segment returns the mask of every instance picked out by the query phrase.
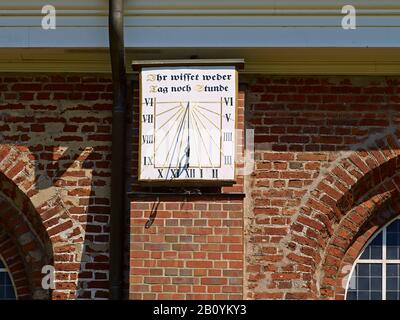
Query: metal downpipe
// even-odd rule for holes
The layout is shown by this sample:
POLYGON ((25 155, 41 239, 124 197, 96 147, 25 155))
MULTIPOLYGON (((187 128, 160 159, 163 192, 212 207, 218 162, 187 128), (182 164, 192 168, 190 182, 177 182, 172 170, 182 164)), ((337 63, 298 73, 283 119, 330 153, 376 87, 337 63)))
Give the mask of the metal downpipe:
POLYGON ((123 266, 124 254, 123 250, 124 246, 124 221, 126 190, 125 191, 126 133, 126 124, 125 124, 127 104, 127 83, 125 63, 124 32, 123 34, 124 18, 124 0, 109 0, 109 36, 110 52, 112 71, 113 95, 112 122, 112 158, 111 191, 110 243, 110 265, 109 269, 110 289, 110 299, 115 300, 119 300, 123 299, 123 266))

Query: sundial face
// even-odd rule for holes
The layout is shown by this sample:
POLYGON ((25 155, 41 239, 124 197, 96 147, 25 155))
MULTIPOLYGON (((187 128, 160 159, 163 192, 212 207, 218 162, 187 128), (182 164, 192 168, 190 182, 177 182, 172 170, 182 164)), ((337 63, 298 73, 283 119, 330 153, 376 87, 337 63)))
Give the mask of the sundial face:
POLYGON ((194 182, 219 181, 233 181, 235 177, 235 141, 237 86, 237 75, 235 67, 163 67, 161 68, 143 68, 141 75, 140 150, 140 167, 139 180, 144 181, 172 182, 179 181, 194 182))

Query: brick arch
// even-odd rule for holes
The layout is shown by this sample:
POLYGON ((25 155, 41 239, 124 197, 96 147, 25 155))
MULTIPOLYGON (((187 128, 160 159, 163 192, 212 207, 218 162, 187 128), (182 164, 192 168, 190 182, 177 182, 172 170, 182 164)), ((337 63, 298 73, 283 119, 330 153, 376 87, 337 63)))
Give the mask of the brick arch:
POLYGON ((325 250, 325 255, 318 271, 320 288, 320 297, 324 299, 344 299, 346 279, 349 275, 352 266, 370 238, 387 223, 400 214, 400 193, 396 190, 390 190, 374 196, 352 209, 340 223, 325 250))
POLYGON ((0 212, 0 218, 5 217, 5 214, 3 206, 8 208, 13 207, 13 213, 19 212, 14 216, 9 217, 10 219, 14 217, 15 218, 20 216, 27 220, 27 222, 32 230, 38 237, 43 244, 48 247, 48 251, 51 255, 51 242, 48 234, 42 220, 40 216, 34 207, 28 196, 10 179, 4 174, 0 171, 0 203, 2 204, 2 208, 3 212, 0 212))
POLYGON ((5 231, 5 230, 0 228, 0 255, 4 260, 8 268, 9 272, 15 286, 16 294, 17 298, 21 300, 28 299, 32 299, 32 294, 27 272, 26 271, 24 262, 16 245, 5 231))
POLYGON ((29 293, 28 291, 29 298, 42 299, 47 299, 50 293, 41 287, 41 270, 44 265, 52 263, 50 253, 46 252, 45 246, 23 214, 8 199, 0 194, 0 227, 7 236, 7 240, 11 241, 13 246, 16 250, 13 252, 14 256, 19 255, 19 259, 23 264, 24 282, 28 283, 29 293))
POLYGON ((303 294, 302 298, 312 298, 331 297, 333 288, 328 287, 331 285, 329 277, 321 277, 321 274, 332 272, 325 267, 331 263, 330 259, 336 254, 335 246, 332 242, 337 232, 341 232, 340 226, 344 225, 351 219, 361 219, 360 212, 367 207, 371 215, 387 202, 397 198, 397 194, 400 189, 400 180, 396 173, 396 169, 400 167, 400 148, 397 142, 398 138, 393 134, 389 134, 367 150, 360 148, 356 151, 346 153, 346 157, 339 158, 332 167, 319 180, 314 189, 310 191, 305 204, 291 226, 290 239, 287 244, 289 252, 287 256, 289 261, 297 263, 300 267, 307 271, 303 274, 301 286, 308 289, 309 294, 303 294))
MULTIPOLYGON (((25 223, 24 227, 7 230, 6 213, 0 211, 0 219, 11 238, 18 239, 19 233, 25 231, 30 228, 31 234, 30 238, 37 238, 36 250, 40 251, 39 246, 42 246, 43 260, 28 271, 32 273, 32 288, 37 288, 42 275, 38 273, 39 265, 45 263, 54 265, 56 272, 56 289, 52 291, 51 298, 56 299, 72 298, 76 296, 77 282, 80 266, 79 262, 82 254, 83 238, 84 231, 80 223, 72 218, 67 206, 62 200, 60 194, 51 190, 40 190, 36 188, 37 179, 35 175, 35 169, 32 156, 27 147, 23 146, 0 145, 0 190, 4 199, 8 199, 8 205, 16 210, 8 212, 8 218, 18 219, 21 226, 25 223), (66 277, 65 272, 71 274, 66 277)), ((23 245, 20 249, 28 250, 23 245)), ((29 252, 21 251, 29 256, 29 252)), ((44 296, 42 291, 38 296, 44 296)))

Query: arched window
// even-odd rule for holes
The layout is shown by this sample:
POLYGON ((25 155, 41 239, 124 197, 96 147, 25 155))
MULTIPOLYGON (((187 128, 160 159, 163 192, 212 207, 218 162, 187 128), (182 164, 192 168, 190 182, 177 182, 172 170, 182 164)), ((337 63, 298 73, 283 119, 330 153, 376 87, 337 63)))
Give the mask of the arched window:
POLYGON ((400 300, 400 218, 397 218, 385 226, 369 241, 354 264, 350 279, 347 286, 346 295, 346 300, 400 300))
POLYGON ((0 255, 0 300, 16 300, 16 298, 15 289, 11 278, 8 270, 4 261, 0 255))

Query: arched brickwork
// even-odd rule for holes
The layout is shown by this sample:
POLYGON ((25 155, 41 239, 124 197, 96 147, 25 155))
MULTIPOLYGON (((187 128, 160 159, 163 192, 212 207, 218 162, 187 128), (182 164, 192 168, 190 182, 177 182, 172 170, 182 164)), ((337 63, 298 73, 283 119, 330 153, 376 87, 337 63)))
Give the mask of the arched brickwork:
POLYGON ((17 246, 14 243, 8 235, 3 229, 0 229, 0 256, 4 259, 9 271, 15 286, 17 298, 21 300, 28 299, 32 298, 32 291, 29 283, 28 276, 27 271, 26 273, 25 265, 17 246))
POLYGON ((112 117, 112 89, 111 78, 105 74, 5 74, 0 77, 0 171, 2 183, 1 189, 11 189, 4 192, 7 196, 22 213, 42 240, 49 238, 47 252, 52 251, 56 270, 56 288, 52 295, 52 299, 103 299, 109 297, 109 241, 112 117), (25 211, 24 205, 31 205, 31 209, 25 211), (30 201, 26 202, 21 195, 25 195, 30 201))
POLYGON ((25 266, 32 292, 32 298, 46 298, 61 299, 72 298, 76 296, 77 284, 82 252, 83 236, 82 226, 72 218, 67 206, 57 192, 50 188, 43 190, 37 190, 36 185, 34 165, 28 148, 21 146, 0 145, 0 190, 3 194, 2 202, 0 198, 0 223, 18 248, 25 261, 25 266), (56 272, 56 289, 52 291, 51 297, 46 296, 41 289, 41 267, 45 264, 54 264, 56 272), (65 272, 72 274, 66 276, 65 272))
POLYGON ((19 260, 21 260, 23 264, 25 276, 25 282, 28 282, 29 294, 29 298, 42 299, 49 298, 49 292, 41 288, 41 270, 44 265, 51 264, 51 252, 47 253, 44 245, 37 235, 32 226, 26 219, 22 213, 9 201, 4 196, 0 196, 0 208, 1 212, 0 217, 0 226, 5 234, 7 235, 7 240, 11 241, 16 250, 13 253, 20 256, 19 260))
POLYGON ((347 251, 353 257, 358 255, 356 248, 361 249, 360 244, 356 238, 365 239, 366 235, 362 231, 366 227, 370 234, 374 228, 368 229, 368 223, 377 219, 384 208, 396 202, 400 188, 400 178, 395 172, 400 166, 400 148, 397 142, 399 138, 391 134, 378 141, 375 146, 350 152, 344 157, 338 159, 335 164, 318 182, 316 186, 308 195, 306 203, 292 225, 288 243, 288 260, 297 263, 304 271, 299 282, 304 291, 300 298, 340 298, 343 293, 337 287, 339 281, 337 273, 340 268, 341 262, 347 251))
POLYGON ((323 266, 323 273, 321 273, 321 297, 327 299, 334 299, 343 300, 345 297, 345 292, 348 278, 352 269, 352 267, 364 247, 372 236, 391 220, 399 215, 400 210, 399 193, 391 194, 380 195, 380 199, 372 199, 366 202, 374 201, 370 203, 363 204, 363 208, 360 208, 358 213, 354 212, 349 217, 347 225, 353 224, 353 230, 356 229, 359 231, 352 231, 346 226, 340 226, 332 242, 328 247, 326 251, 327 252, 323 266), (362 210, 366 219, 352 219, 355 217, 359 218, 362 210), (328 254, 336 250, 337 254, 334 259, 328 254))

